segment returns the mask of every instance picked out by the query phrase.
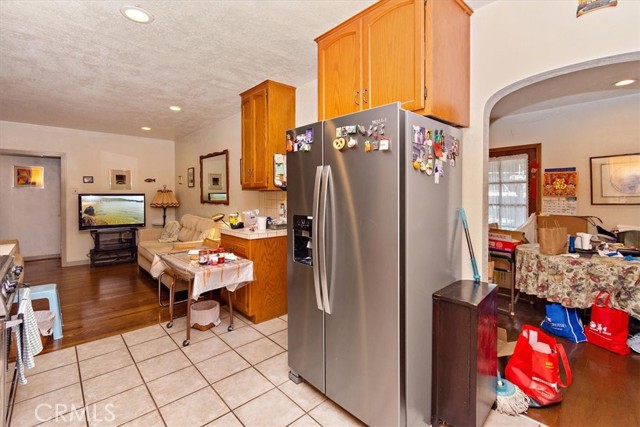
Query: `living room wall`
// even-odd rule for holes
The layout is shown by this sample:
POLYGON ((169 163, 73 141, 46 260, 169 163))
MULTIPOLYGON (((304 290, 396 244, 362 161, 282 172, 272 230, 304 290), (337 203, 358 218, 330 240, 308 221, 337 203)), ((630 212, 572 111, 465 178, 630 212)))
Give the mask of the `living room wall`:
POLYGON ((590 157, 635 153, 640 152, 640 123, 638 116, 640 109, 640 94, 621 97, 550 109, 537 112, 509 116, 494 121, 490 127, 490 148, 538 143, 542 144, 541 168, 576 167, 578 174, 578 215, 593 215, 602 219, 605 228, 609 229, 620 224, 640 226, 640 208, 636 205, 592 205, 590 198, 590 157))
MULTIPOLYGON (((509 93, 527 85, 553 76, 603 63, 619 61, 616 56, 639 56, 640 46, 639 28, 640 2, 619 2, 617 6, 598 11, 576 18, 577 2, 571 1, 498 1, 476 10, 471 19, 471 92, 470 127, 464 130, 462 153, 466 160, 463 175, 463 205, 466 209, 472 241, 478 260, 488 259, 487 186, 487 170, 489 139, 489 113, 498 100, 509 93)), ((463 263, 463 278, 473 278, 469 260, 463 263)))
MULTIPOLYGON (((112 169, 131 170, 132 187, 131 192, 144 192, 147 196, 146 225, 162 221, 162 209, 150 208, 148 205, 156 191, 165 184, 172 189, 175 168, 173 141, 110 134, 3 121, 0 121, 0 152, 4 154, 43 155, 61 158, 61 217, 59 226, 61 230, 60 252, 63 266, 89 263, 87 255, 94 244, 88 231, 78 231, 78 202, 76 193, 96 192, 111 193, 109 185, 109 174, 112 169), (94 184, 83 184, 82 176, 94 176, 94 184), (143 181, 147 178, 155 178, 156 182, 148 183, 143 181)), ((26 211, 22 220, 28 224, 36 219, 26 211)), ((167 212, 168 219, 173 219, 173 212, 170 208, 167 212)))

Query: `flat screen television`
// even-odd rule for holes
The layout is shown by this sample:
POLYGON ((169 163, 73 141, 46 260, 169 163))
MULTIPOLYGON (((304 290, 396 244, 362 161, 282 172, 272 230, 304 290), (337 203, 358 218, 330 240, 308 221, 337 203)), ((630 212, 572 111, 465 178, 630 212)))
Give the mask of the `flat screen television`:
POLYGON ((89 230, 109 228, 136 227, 144 227, 146 214, 145 209, 145 194, 142 193, 138 194, 78 194, 79 214, 79 230, 89 230))

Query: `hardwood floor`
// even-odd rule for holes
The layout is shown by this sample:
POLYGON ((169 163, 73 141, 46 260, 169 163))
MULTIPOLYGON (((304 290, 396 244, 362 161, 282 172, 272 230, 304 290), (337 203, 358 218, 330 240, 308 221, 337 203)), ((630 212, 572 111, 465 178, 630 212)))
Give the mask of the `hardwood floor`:
MULTIPOLYGON (((529 408, 528 417, 549 426, 568 427, 601 427, 618 426, 623 427, 640 426, 640 355, 632 351, 629 356, 620 356, 589 343, 573 343, 561 338, 556 338, 563 345, 567 354, 573 375, 573 382, 564 392, 561 404, 537 409, 529 408)), ((545 301, 531 296, 533 303, 518 301, 515 319, 510 319, 507 315, 499 314, 498 319, 499 326, 507 329, 509 341, 516 341, 521 327, 525 324, 539 326, 544 317, 545 309, 545 301)), ((631 318, 631 331, 637 333, 640 326, 638 321, 631 318)), ((506 357, 499 360, 502 374, 507 361, 506 357)), ((583 323, 588 319, 588 313, 582 311, 583 323)), ((507 306, 506 298, 500 298, 501 305, 507 306)))
MULTIPOLYGON (((94 267, 82 266, 61 268, 59 260, 27 261, 25 268, 25 281, 34 285, 50 283, 58 283, 64 322, 64 337, 54 342, 50 336, 45 348, 46 352, 118 334, 168 320, 168 309, 159 307, 157 300, 157 284, 150 276, 133 264, 94 267)), ((633 353, 629 356, 619 356, 588 343, 574 344, 559 338, 565 347, 573 373, 573 384, 564 392, 564 400, 561 404, 541 409, 530 409, 528 415, 535 420, 550 426, 566 427, 583 426, 640 426, 640 354, 633 353)), ((523 324, 539 325, 544 315, 544 302, 534 298, 535 304, 519 301, 514 320, 500 313, 498 319, 499 326, 507 329, 510 340, 515 340, 523 324)), ((46 309, 46 301, 38 300, 34 302, 34 309, 46 309)), ((177 309, 177 315, 184 315, 185 305, 181 304, 177 309)), ((632 319, 632 329, 636 332, 640 327, 639 323, 632 319)), ((506 361, 504 357, 500 363, 503 373, 506 361)), ((506 299, 500 297, 500 303, 506 305, 506 299)), ((163 298, 168 298, 165 291, 163 298)))
MULTIPOLYGON (((157 294, 157 283, 145 271, 138 271, 137 264, 119 264, 99 267, 79 266, 62 268, 59 259, 28 261, 25 266, 25 282, 33 285, 51 283, 57 283, 63 314, 63 338, 55 341, 50 336, 43 352, 69 347, 158 323, 169 320, 168 308, 163 308, 158 305, 157 294)), ((47 309, 47 300, 34 300, 33 305, 35 310, 47 309)), ((176 306, 176 315, 185 314, 185 305, 181 304, 176 306)), ((163 291, 163 300, 168 300, 168 293, 163 291)))

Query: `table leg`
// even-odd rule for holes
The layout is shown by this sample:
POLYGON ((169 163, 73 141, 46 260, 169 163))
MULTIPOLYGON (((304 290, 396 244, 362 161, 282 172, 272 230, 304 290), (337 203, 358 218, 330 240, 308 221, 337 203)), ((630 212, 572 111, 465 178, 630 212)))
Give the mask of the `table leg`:
POLYGON ((175 293, 176 279, 175 274, 172 278, 172 280, 169 291, 169 311, 170 319, 168 323, 167 324, 167 328, 171 328, 173 326, 174 312, 175 293))
POLYGON ((228 303, 229 307, 230 319, 228 329, 228 331, 233 331, 234 329, 234 322, 233 311, 232 296, 232 292, 228 291, 227 290, 228 298, 228 303))
POLYGON ((191 298, 192 292, 192 287, 193 283, 191 279, 187 283, 187 320, 186 339, 183 343, 183 347, 189 346, 190 342, 190 331, 191 327, 190 324, 191 312, 192 296, 191 298))

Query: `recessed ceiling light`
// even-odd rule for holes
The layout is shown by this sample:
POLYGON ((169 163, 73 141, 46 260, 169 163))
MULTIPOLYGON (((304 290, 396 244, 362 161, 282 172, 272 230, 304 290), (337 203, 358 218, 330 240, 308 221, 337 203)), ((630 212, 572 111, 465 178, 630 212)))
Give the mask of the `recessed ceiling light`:
POLYGON ((120 9, 122 14, 128 19, 137 23, 147 24, 153 22, 154 18, 152 14, 145 10, 139 7, 135 6, 125 6, 120 9))
POLYGON ((637 80, 633 79, 627 79, 616 82, 612 85, 617 86, 624 86, 629 85, 635 82, 637 80))
POLYGON ((170 106, 169 109, 173 111, 177 111, 175 112, 181 111, 181 107, 177 106, 173 105, 175 106, 170 106))
POLYGON ((142 129, 140 130, 149 131, 152 129, 150 127, 144 126, 140 128, 142 129))

